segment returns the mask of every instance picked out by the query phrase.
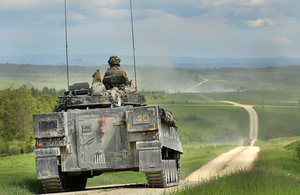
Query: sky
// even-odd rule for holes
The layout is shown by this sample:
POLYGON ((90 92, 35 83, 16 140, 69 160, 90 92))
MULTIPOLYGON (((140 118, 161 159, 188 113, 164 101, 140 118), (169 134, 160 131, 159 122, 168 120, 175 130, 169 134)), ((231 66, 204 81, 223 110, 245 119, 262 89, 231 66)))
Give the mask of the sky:
MULTIPOLYGON (((291 57, 300 57, 300 11, 300 0, 153 0, 149 1, 141 0, 132 0, 134 27, 135 52, 137 56, 149 55, 154 56, 188 57, 207 58, 258 58, 282 56, 291 57)), ((42 54, 65 55, 64 0, 0 0, 0 56, 12 56, 42 54)), ((101 54, 132 55, 132 44, 130 14, 130 0, 67 0, 67 10, 68 50, 69 54, 101 54)))

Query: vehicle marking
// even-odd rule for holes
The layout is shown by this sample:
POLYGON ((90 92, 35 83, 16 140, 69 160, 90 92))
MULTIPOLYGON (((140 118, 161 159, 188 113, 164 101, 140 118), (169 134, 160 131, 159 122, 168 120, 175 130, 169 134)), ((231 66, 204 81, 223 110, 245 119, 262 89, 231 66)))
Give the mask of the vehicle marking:
POLYGON ((153 110, 153 114, 155 117, 155 109, 153 108, 149 108, 146 110, 153 110))
POLYGON ((136 118, 138 118, 138 122, 147 122, 149 119, 149 117, 146 113, 145 115, 141 116, 143 115, 140 115, 136 118))
POLYGON ((128 124, 128 131, 133 131, 137 129, 130 129, 130 124, 128 124))
POLYGON ((129 111, 126 111, 126 120, 128 118, 128 114, 129 112, 133 112, 133 110, 129 111))
POLYGON ((154 127, 152 128, 147 129, 149 130, 155 130, 156 129, 155 124, 154 122, 154 127))

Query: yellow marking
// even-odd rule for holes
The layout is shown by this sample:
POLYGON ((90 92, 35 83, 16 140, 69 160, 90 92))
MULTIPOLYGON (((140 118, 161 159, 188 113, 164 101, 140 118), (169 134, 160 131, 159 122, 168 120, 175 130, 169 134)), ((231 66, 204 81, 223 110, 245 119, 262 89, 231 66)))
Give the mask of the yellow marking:
POLYGON ((149 120, 149 116, 145 114, 143 117, 143 121, 148 121, 149 120))
POLYGON ((130 129, 130 124, 128 124, 128 131, 134 131, 136 129, 130 129))
POLYGON ((155 117, 155 109, 153 108, 149 108, 146 110, 153 110, 153 114, 155 117))
POLYGON ((138 117, 138 122, 142 122, 142 116, 140 114, 138 117))
POLYGON ((147 129, 149 130, 156 130, 155 124, 154 122, 154 127, 152 128, 147 129))
POLYGON ((133 110, 129 111, 126 111, 126 120, 128 118, 128 114, 129 112, 133 112, 133 110))

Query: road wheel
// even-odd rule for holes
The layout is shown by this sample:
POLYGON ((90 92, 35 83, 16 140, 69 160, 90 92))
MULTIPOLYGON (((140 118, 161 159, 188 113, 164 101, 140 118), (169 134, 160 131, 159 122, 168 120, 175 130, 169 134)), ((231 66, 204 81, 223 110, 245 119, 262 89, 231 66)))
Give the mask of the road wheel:
POLYGON ((150 172, 146 172, 146 176, 148 185, 151 187, 169 187, 177 185, 179 185, 180 175, 180 160, 178 165, 178 159, 177 161, 174 159, 165 159, 167 160, 162 160, 162 164, 161 171, 150 172))

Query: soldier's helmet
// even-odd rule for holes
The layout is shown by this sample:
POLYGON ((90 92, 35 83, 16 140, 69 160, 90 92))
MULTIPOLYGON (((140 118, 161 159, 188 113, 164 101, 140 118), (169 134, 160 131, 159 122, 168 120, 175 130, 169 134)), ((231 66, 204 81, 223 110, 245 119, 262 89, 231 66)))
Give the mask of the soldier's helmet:
POLYGON ((116 65, 120 66, 120 63, 121 59, 116 56, 110 56, 109 61, 108 59, 108 63, 111 67, 111 65, 116 65))

